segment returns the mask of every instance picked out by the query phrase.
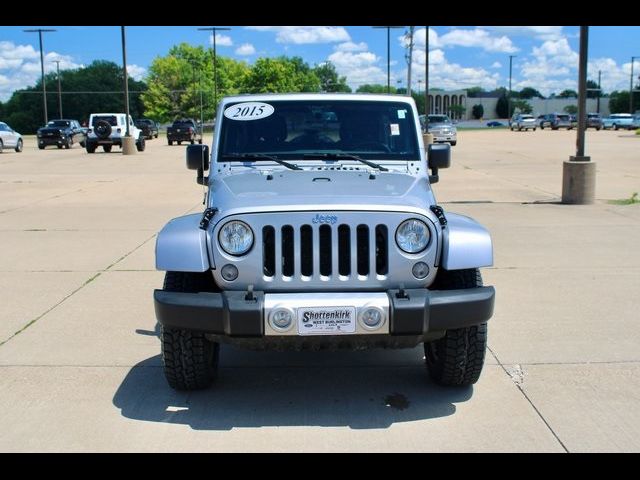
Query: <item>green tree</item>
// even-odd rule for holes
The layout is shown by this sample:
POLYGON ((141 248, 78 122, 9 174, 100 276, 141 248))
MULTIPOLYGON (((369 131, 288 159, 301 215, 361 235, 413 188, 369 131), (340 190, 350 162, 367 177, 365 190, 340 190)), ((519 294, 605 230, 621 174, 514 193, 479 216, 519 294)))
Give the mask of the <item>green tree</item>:
POLYGON ((611 92, 609 102, 609 109, 611 113, 629 113, 629 91, 615 91, 611 92))
POLYGON ((480 119, 483 117, 484 113, 484 108, 482 104, 477 104, 472 106, 472 116, 476 119, 480 119))
POLYGON ((346 84, 346 77, 340 77, 337 72, 335 66, 330 62, 326 62, 315 67, 313 70, 320 82, 320 90, 326 92, 352 92, 351 88, 346 84))
POLYGON ((557 98, 577 98, 578 96, 577 92, 575 90, 569 89, 565 89, 557 95, 557 98))
POLYGON ((530 99, 536 97, 544 99, 545 97, 537 90, 531 87, 524 87, 519 93, 519 98, 524 99, 530 99))
POLYGON ((452 105, 449 107, 449 111, 453 118, 462 118, 467 108, 462 105, 452 105))
POLYGON ((275 93, 298 92, 319 92, 321 87, 319 78, 300 57, 296 57, 290 58, 282 56, 277 58, 259 58, 255 63, 246 77, 242 86, 244 91, 248 93, 275 93))
POLYGON ((586 84, 587 90, 587 98, 598 98, 598 96, 601 96, 601 92, 593 89, 598 89, 598 85, 595 81, 589 80, 588 79, 586 84))
POLYGON ((563 108, 564 112, 569 114, 572 115, 576 115, 578 112, 578 107, 575 105, 568 105, 563 108))
MULTIPOLYGON (((63 113, 65 118, 76 119, 82 122, 88 120, 89 114, 97 112, 124 112, 123 69, 113 62, 97 60, 86 67, 61 71, 61 82, 63 113)), ((34 133, 43 124, 42 84, 39 79, 34 86, 16 91, 4 105, 3 120, 22 134, 34 133)), ((141 100, 141 94, 147 87, 145 83, 128 77, 128 84, 130 95, 130 113, 135 118, 145 115, 144 105, 141 100)), ((47 109, 49 119, 59 118, 56 72, 45 75, 47 91, 47 109)))
POLYGON ((516 99, 511 101, 511 115, 513 115, 513 112, 517 110, 521 113, 525 113, 528 114, 532 113, 532 107, 529 103, 524 100, 520 99, 516 99))
MULTIPOLYGON (((364 84, 357 88, 356 92, 362 93, 366 93, 383 94, 387 93, 387 86, 379 84, 364 84)), ((390 93, 393 94, 397 93, 397 89, 393 86, 390 86, 390 93)), ((429 89, 432 91, 435 89, 429 89)))
POLYGON ((473 86, 475 87, 468 88, 467 91, 467 97, 471 98, 475 98, 483 96, 486 92, 482 87, 478 86, 473 86))
POLYGON ((499 118, 510 118, 511 116, 508 110, 509 103, 506 95, 501 95, 498 99, 496 106, 496 113, 499 118))

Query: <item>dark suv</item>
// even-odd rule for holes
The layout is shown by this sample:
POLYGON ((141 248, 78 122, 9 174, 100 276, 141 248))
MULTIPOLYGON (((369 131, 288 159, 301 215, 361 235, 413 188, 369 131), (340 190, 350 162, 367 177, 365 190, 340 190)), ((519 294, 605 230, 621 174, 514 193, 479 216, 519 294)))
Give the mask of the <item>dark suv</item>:
POLYGON ((588 113, 587 116, 587 121, 586 128, 594 128, 599 131, 601 129, 603 124, 601 115, 598 113, 588 113))
POLYGON ((538 121, 539 127, 542 129, 549 127, 553 130, 557 130, 560 128, 566 128, 570 131, 573 127, 573 125, 569 114, 564 114, 552 113, 539 116, 538 121))
POLYGON ((167 137, 168 145, 173 145, 173 142, 177 142, 179 146, 183 141, 188 142, 193 145, 197 140, 201 145, 202 141, 202 136, 199 132, 199 130, 195 121, 191 119, 180 119, 175 121, 171 126, 167 128, 167 137))
POLYGON ((146 139, 150 139, 157 138, 159 133, 158 123, 150 119, 139 119, 135 121, 135 125, 142 131, 143 135, 146 139))

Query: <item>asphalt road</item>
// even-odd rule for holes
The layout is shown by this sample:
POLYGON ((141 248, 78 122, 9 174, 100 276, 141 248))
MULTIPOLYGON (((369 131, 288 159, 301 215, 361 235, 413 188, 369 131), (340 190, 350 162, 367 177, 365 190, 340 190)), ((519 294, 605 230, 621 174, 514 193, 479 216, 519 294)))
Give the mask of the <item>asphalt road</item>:
POLYGON ((26 141, 24 153, 0 153, 0 445, 0 451, 362 451, 618 451, 640 451, 640 253, 640 205, 609 205, 608 200, 628 198, 640 189, 640 137, 627 132, 587 132, 587 151, 597 163, 596 205, 561 206, 562 162, 575 152, 574 131, 460 131, 451 169, 441 172, 435 191, 439 202, 448 210, 471 215, 490 229, 494 242, 495 266, 483 270, 484 281, 497 289, 495 313, 489 324, 489 353, 481 379, 473 388, 449 389, 435 386, 425 372, 422 349, 396 351, 261 353, 222 347, 219 380, 213 389, 195 393, 176 393, 167 386, 162 370, 151 292, 162 284, 163 273, 154 270, 155 235, 170 218, 202 209, 203 190, 184 166, 184 146, 167 146, 163 138, 147 142, 146 152, 125 158, 118 151, 89 155, 82 149, 38 151, 32 138, 26 141))

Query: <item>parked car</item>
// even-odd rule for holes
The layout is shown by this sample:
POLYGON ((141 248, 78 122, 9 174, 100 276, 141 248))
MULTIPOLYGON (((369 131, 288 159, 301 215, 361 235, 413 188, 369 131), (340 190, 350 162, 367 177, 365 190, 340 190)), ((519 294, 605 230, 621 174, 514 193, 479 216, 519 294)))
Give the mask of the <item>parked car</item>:
POLYGON ((549 127, 553 130, 557 130, 560 128, 567 128, 569 131, 573 128, 569 114, 550 113, 552 114, 545 114, 538 117, 538 126, 542 129, 549 127))
POLYGON ((615 114, 610 114, 609 116, 602 119, 602 128, 606 130, 610 128, 617 130, 621 128, 626 129, 633 129, 633 115, 626 113, 617 113, 615 114))
POLYGON ((572 128, 577 128, 578 123, 577 116, 578 115, 570 115, 570 121, 572 128))
MULTIPOLYGON (((90 115, 88 136, 86 142, 86 147, 87 153, 93 154, 98 146, 102 146, 105 153, 111 152, 113 145, 122 147, 122 139, 126 133, 127 125, 125 113, 95 113, 90 115)), ((137 151, 145 151, 145 140, 141 130, 137 128, 134 124, 131 116, 129 114, 129 133, 135 140, 137 151)))
POLYGON ((535 131, 537 126, 535 118, 530 114, 515 114, 512 118, 510 124, 510 128, 512 132, 516 129, 519 131, 533 129, 531 130, 535 131))
POLYGON ((165 273, 163 285, 153 292, 154 311, 160 328, 162 362, 167 383, 177 391, 207 388, 215 381, 221 344, 261 350, 322 350, 329 359, 334 349, 399 348, 423 347, 428 372, 437 384, 456 387, 470 386, 478 381, 486 358, 487 324, 493 313, 495 289, 482 283, 480 268, 493 265, 492 239, 487 229, 469 217, 446 211, 436 203, 433 185, 451 162, 451 145, 431 144, 422 150, 416 103, 412 97, 357 94, 314 94, 242 95, 223 98, 218 109, 218 132, 212 145, 189 145, 186 149, 186 167, 195 171, 196 182, 208 188, 204 210, 170 220, 156 237, 155 267, 165 273), (316 123, 317 111, 335 112, 336 122, 316 123))
POLYGON ((139 119, 134 121, 135 126, 141 130, 145 138, 148 139, 158 138, 159 130, 158 123, 150 119, 139 119))
POLYGON ((602 128, 603 124, 602 122, 602 118, 599 113, 588 113, 587 116, 587 121, 586 128, 594 128, 599 131, 602 128))
POLYGON ((426 132, 427 123, 428 121, 428 132, 434 136, 433 143, 448 143, 452 146, 457 145, 457 130, 447 115, 433 114, 429 114, 428 118, 424 115, 420 115, 420 121, 423 132, 426 132))
POLYGON ((2 153, 4 149, 13 148, 17 153, 22 152, 23 148, 23 140, 21 134, 13 130, 10 126, 3 122, 0 122, 0 153, 2 153))
POLYGON ((197 140, 201 145, 202 141, 202 137, 199 133, 199 130, 196 122, 192 119, 181 119, 179 120, 175 120, 171 126, 167 128, 167 137, 168 145, 172 145, 176 141, 180 146, 183 141, 188 141, 192 145, 196 143, 197 140))
POLYGON ((632 125, 632 129, 639 129, 640 127, 640 115, 635 115, 633 116, 632 125))
POLYGON ((488 122, 487 123, 487 127, 503 127, 506 125, 501 122, 497 121, 490 121, 488 122))
POLYGON ((47 146, 54 145, 59 149, 65 148, 68 149, 72 147, 74 143, 80 144, 84 149, 86 140, 85 130, 82 128, 77 120, 67 119, 50 120, 46 126, 38 129, 37 134, 37 138, 38 148, 42 150, 47 146))

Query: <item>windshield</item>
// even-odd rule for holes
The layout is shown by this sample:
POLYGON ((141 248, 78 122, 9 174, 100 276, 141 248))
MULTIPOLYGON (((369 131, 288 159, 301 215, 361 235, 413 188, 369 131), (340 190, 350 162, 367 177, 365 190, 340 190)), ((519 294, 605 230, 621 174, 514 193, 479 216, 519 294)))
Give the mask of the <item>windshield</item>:
POLYGON ((429 115, 429 123, 451 123, 451 121, 448 116, 444 115, 429 115))
POLYGON ((557 115, 557 118, 561 120, 564 120, 569 121, 570 117, 567 115, 557 115))
POLYGON ((251 154, 263 154, 285 159, 303 160, 305 154, 319 153, 328 154, 353 154, 367 159, 412 160, 419 158, 417 136, 412 109, 407 103, 398 102, 327 100, 248 102, 226 106, 220 139, 219 156, 221 161, 233 160, 234 155, 251 154))
POLYGON ((526 120, 527 119, 533 119, 535 118, 531 115, 521 115, 521 118, 526 120))
POLYGON ((52 121, 48 122, 47 126, 52 127, 66 127, 70 126, 70 122, 69 121, 55 120, 57 121, 52 121))
POLYGON ((174 121, 173 126, 176 127, 193 127, 195 126, 194 122, 190 121, 185 121, 179 120, 181 121, 174 121))

